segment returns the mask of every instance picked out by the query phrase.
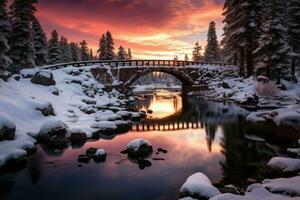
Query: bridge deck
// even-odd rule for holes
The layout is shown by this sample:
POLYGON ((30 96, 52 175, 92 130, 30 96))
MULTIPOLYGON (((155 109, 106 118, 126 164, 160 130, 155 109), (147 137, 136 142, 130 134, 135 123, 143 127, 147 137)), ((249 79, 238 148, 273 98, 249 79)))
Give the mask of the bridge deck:
POLYGON ((91 61, 83 61, 77 62, 63 63, 51 65, 40 67, 40 69, 57 69, 66 67, 71 66, 78 67, 85 66, 89 66, 97 64, 108 65, 113 67, 124 66, 137 66, 137 67, 141 66, 145 67, 146 66, 163 66, 176 67, 193 66, 197 65, 198 66, 209 65, 228 66, 232 66, 231 64, 223 63, 213 63, 205 62, 187 61, 183 61, 177 60, 179 61, 169 60, 124 60, 126 61, 118 60, 95 60, 91 61))

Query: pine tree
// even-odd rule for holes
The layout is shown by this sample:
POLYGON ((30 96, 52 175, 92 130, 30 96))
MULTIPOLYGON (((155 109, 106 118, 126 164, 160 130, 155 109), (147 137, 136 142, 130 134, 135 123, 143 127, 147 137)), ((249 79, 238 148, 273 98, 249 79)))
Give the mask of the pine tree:
POLYGON ((87 43, 84 39, 81 43, 80 41, 80 47, 81 57, 82 61, 88 61, 90 56, 89 53, 89 49, 87 45, 87 43))
POLYGON ((259 31, 260 24, 260 20, 261 0, 226 0, 224 6, 225 11, 223 14, 225 17, 224 38, 221 44, 224 44, 225 52, 226 53, 225 57, 227 61, 234 60, 233 63, 237 64, 238 57, 239 55, 240 75, 244 75, 246 70, 245 69, 245 60, 247 67, 247 76, 251 76, 253 73, 253 52, 257 47, 257 40, 260 34, 259 31))
POLYGON ((261 34, 258 42, 259 46, 254 52, 257 57, 258 62, 257 67, 257 73, 265 75, 272 79, 283 77, 288 79, 288 70, 285 66, 287 62, 288 55, 290 51, 290 46, 289 46, 287 37, 288 31, 284 24, 286 2, 279 0, 267 0, 266 3, 263 18, 263 22, 261 28, 262 33, 261 34), (281 70, 281 74, 277 73, 281 70))
POLYGON ((126 60, 127 54, 124 47, 120 46, 118 49, 117 55, 117 59, 120 60, 126 60))
POLYGON ((68 42, 68 39, 66 37, 62 36, 61 37, 61 38, 59 42, 59 46, 61 54, 60 62, 65 63, 71 62, 72 60, 72 56, 71 47, 68 42))
POLYGON ((71 42, 70 44, 71 54, 72 60, 73 62, 77 62, 81 60, 80 57, 80 53, 79 49, 78 44, 74 43, 76 42, 71 42))
POLYGON ((209 28, 207 36, 207 45, 205 51, 205 61, 207 62, 211 62, 211 63, 215 62, 219 62, 220 60, 220 55, 219 44, 217 40, 216 29, 215 25, 216 26, 215 22, 211 22, 210 21, 209 28))
POLYGON ((128 60, 132 60, 132 55, 131 50, 132 49, 128 48, 127 59, 128 60))
POLYGON ((187 54, 185 54, 185 59, 183 60, 188 61, 189 61, 189 58, 187 54))
POLYGON ((61 51, 59 47, 58 33, 55 29, 54 31, 52 31, 50 40, 48 42, 48 60, 49 64, 55 64, 60 62, 61 60, 61 51))
POLYGON ((90 55, 89 53, 90 60, 94 60, 93 51, 91 47, 90 51, 90 55))
POLYGON ((106 52, 107 42, 106 37, 103 33, 99 43, 99 48, 97 52, 99 55, 99 60, 105 60, 106 58, 106 52))
POLYGON ((31 23, 34 18, 34 14, 36 10, 33 4, 38 2, 35 0, 14 0, 10 8, 12 20, 12 30, 10 34, 9 42, 10 48, 9 53, 10 57, 13 61, 12 68, 13 66, 13 70, 17 71, 24 67, 35 67, 35 55, 32 37, 31 23))
POLYGON ((198 44, 200 43, 196 42, 193 52, 193 61, 196 61, 197 62, 202 60, 202 56, 201 53, 202 47, 198 44))
POLYGON ((225 24, 223 29, 224 29, 223 39, 221 43, 224 48, 225 52, 224 58, 226 62, 228 62, 232 63, 236 65, 237 63, 238 50, 237 43, 234 37, 233 38, 233 34, 236 30, 236 22, 235 24, 236 18, 236 12, 237 8, 234 6, 238 4, 239 0, 225 0, 224 5, 224 10, 223 14, 224 18, 223 23, 225 24))
POLYGON ((33 41, 35 52, 35 63, 37 66, 41 66, 47 64, 47 53, 48 55, 47 48, 47 39, 45 34, 37 18, 34 18, 32 24, 32 33, 33 41))
POLYGON ((9 27, 10 27, 6 7, 7 0, 1 0, 0 3, 0 76, 4 74, 4 72, 8 70, 10 65, 12 61, 11 60, 7 55, 9 50, 8 41, 7 37, 8 39, 9 27))
POLYGON ((114 51, 114 41, 110 32, 108 31, 107 30, 106 37, 106 56, 105 56, 106 58, 104 59, 108 60, 112 60, 116 57, 114 51))
POLYGON ((294 80, 297 81, 295 77, 296 66, 298 66, 299 68, 297 71, 300 71, 300 0, 289 0, 288 3, 288 15, 289 35, 289 41, 291 48, 291 75, 294 80))

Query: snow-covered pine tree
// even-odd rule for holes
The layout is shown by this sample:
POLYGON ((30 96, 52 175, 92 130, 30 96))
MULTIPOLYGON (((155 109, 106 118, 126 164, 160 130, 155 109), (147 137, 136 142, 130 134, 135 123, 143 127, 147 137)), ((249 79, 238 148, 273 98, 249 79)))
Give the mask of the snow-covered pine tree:
POLYGON ((132 60, 132 55, 131 50, 132 49, 128 48, 127 56, 127 60, 132 60))
POLYGON ((236 22, 235 24, 236 18, 236 11, 237 9, 235 5, 237 5, 239 1, 240 0, 225 0, 224 5, 224 10, 223 14, 224 18, 223 23, 225 24, 223 30, 224 30, 223 39, 221 42, 221 44, 223 47, 225 55, 224 56, 224 61, 232 63, 236 65, 237 63, 238 52, 239 52, 237 47, 236 44, 237 43, 233 35, 236 29, 236 22))
POLYGON ((258 75, 263 74, 267 76, 272 79, 289 78, 290 74, 287 66, 288 56, 290 51, 290 47, 288 41, 288 32, 287 28, 285 24, 286 23, 284 19, 286 15, 286 2, 281 0, 265 0, 264 13, 262 18, 261 33, 258 43, 259 43, 259 47, 253 52, 257 57, 257 70, 258 75))
POLYGON ((224 44, 226 61, 234 60, 232 61, 237 65, 237 59, 239 56, 240 74, 243 75, 247 72, 247 76, 253 75, 253 52, 257 47, 257 40, 260 34, 259 32, 260 22, 260 13, 262 1, 260 0, 226 0, 224 6, 225 11, 223 14, 225 17, 224 36, 222 44, 224 44), (247 70, 245 70, 245 62, 246 60, 247 70))
POLYGON ((49 64, 55 64, 61 62, 61 49, 60 51, 59 45, 58 34, 56 30, 55 30, 51 32, 51 37, 48 42, 48 60, 49 64))
POLYGON ((61 57, 60 62, 65 63, 71 62, 72 60, 72 55, 71 48, 68 42, 68 39, 66 37, 62 36, 61 37, 61 38, 59 42, 59 46, 61 53, 61 57))
POLYGON ((35 63, 37 66, 41 66, 47 64, 47 57, 48 53, 47 46, 47 39, 45 34, 37 18, 34 18, 32 24, 32 33, 33 41, 35 52, 35 63))
POLYGON ((124 47, 120 46, 118 49, 117 55, 117 59, 120 60, 126 60, 127 54, 124 47))
POLYGON ((76 42, 71 42, 70 45, 72 60, 73 62, 77 62, 80 61, 80 54, 78 44, 74 43, 76 42))
POLYGON ((106 60, 113 60, 116 56, 114 52, 114 41, 110 32, 108 31, 107 30, 106 37, 106 60))
POLYGON ((294 80, 297 81, 296 77, 295 79, 295 74, 296 70, 299 75, 300 75, 300 1, 298 0, 289 0, 288 3, 288 15, 289 35, 289 40, 291 48, 291 75, 294 80))
POLYGON ((99 42, 99 48, 97 52, 99 55, 99 60, 105 60, 106 58, 106 48, 107 44, 106 37, 103 33, 102 36, 99 42))
POLYGON ((35 55, 33 42, 32 37, 31 23, 34 18, 34 13, 37 11, 33 4, 37 3, 37 0, 14 0, 10 7, 10 13, 12 21, 12 30, 10 34, 9 43, 10 47, 9 54, 13 62, 12 65, 12 70, 17 71, 25 67, 35 67, 35 55))
POLYGON ((0 3, 0 78, 9 68, 10 63, 11 65, 11 59, 7 56, 9 48, 8 43, 8 38, 9 28, 10 28, 6 6, 7 1, 5 0, 1 0, 0 3))
POLYGON ((187 54, 185 54, 185 58, 184 59, 185 61, 189 61, 189 58, 187 54))
POLYGON ((196 42, 193 52, 193 59, 192 57, 193 61, 201 61, 202 60, 202 56, 201 53, 202 47, 198 44, 200 43, 196 42))
POLYGON ((89 49, 87 45, 87 43, 84 39, 81 43, 80 41, 80 47, 81 57, 82 61, 88 61, 90 56, 89 54, 89 52, 90 54, 89 49))
POLYGON ((207 36, 207 45, 205 49, 205 61, 207 62, 211 62, 211 63, 215 62, 219 62, 220 60, 220 55, 219 44, 217 40, 216 30, 216 26, 215 22, 211 21, 209 25, 209 28, 207 36))

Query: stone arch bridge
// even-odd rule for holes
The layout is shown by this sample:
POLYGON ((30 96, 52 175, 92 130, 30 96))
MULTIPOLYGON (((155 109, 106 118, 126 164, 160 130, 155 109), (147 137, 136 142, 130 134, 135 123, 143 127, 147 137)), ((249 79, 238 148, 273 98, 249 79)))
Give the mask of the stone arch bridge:
MULTIPOLYGON (((77 67, 86 66, 94 66, 91 70, 95 78, 106 86, 106 88, 110 89, 114 88, 120 90, 125 93, 130 92, 132 84, 141 77, 147 74, 154 72, 163 72, 171 75, 178 79, 182 84, 182 92, 187 93, 194 90, 201 90, 207 88, 207 84, 201 81, 201 72, 198 70, 205 69, 220 67, 231 69, 235 66, 223 63, 209 63, 203 62, 185 61, 163 60, 130 60, 126 61, 110 60, 98 60, 96 61, 86 61, 67 63, 57 64, 49 66, 42 67, 42 69, 56 69, 71 66, 77 67)), ((211 74, 206 76, 212 76, 211 74)))

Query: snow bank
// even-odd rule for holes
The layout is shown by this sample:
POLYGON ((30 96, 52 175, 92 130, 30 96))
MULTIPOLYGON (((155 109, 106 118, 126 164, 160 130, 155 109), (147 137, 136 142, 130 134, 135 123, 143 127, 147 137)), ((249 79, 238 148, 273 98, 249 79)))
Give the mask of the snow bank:
MULTIPOLYGON (((54 125, 47 120, 51 117, 43 115, 42 110, 51 104, 55 113, 55 120, 65 123, 71 130, 80 130, 80 133, 84 132, 88 137, 92 137, 92 133, 98 130, 90 126, 96 121, 96 117, 102 113, 102 117, 109 118, 113 116, 105 117, 108 113, 113 114, 112 110, 105 113, 106 108, 98 109, 101 105, 118 106, 124 105, 124 101, 119 98, 121 95, 117 91, 107 92, 103 91, 104 85, 95 80, 90 70, 96 66, 85 66, 81 67, 69 67, 62 69, 51 70, 35 69, 22 70, 20 79, 9 78, 7 82, 0 80, 0 112, 3 113, 11 119, 9 125, 12 121, 16 125, 15 140, 11 141, 0 141, 0 167, 9 159, 27 154, 25 149, 34 147, 36 140, 29 136, 37 137, 42 127, 44 130, 54 128, 49 125, 54 125), (37 72, 44 77, 52 79, 57 83, 55 85, 49 86, 31 83, 31 79, 37 72), (95 111, 95 113, 89 112, 85 113, 80 110, 84 108, 88 108, 95 111), (41 125, 48 124, 43 127, 41 125)), ((0 120, 0 123, 9 124, 7 120, 0 120)), ((105 127, 108 125, 103 123, 99 126, 105 127)), ((115 127, 115 125, 109 125, 115 127)))
POLYGON ((195 198, 211 198, 219 194, 220 194, 219 190, 213 186, 210 180, 202 173, 198 172, 190 176, 183 185, 180 190, 180 196, 183 197, 187 197, 187 196, 195 198))
MULTIPOLYGON (((300 159, 287 158, 279 157, 273 157, 268 163, 267 165, 272 168, 282 170, 284 172, 295 172, 300 171, 300 159)), ((299 188, 300 186, 300 181, 299 183, 299 188)))
POLYGON ((0 111, 0 130, 5 127, 11 129, 15 129, 16 126, 15 125, 13 121, 9 116, 4 113, 1 113, 0 111))
POLYGON ((295 176, 297 177, 287 178, 268 179, 266 179, 262 182, 263 186, 271 192, 276 193, 278 193, 291 196, 300 196, 300 176, 295 176))

